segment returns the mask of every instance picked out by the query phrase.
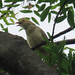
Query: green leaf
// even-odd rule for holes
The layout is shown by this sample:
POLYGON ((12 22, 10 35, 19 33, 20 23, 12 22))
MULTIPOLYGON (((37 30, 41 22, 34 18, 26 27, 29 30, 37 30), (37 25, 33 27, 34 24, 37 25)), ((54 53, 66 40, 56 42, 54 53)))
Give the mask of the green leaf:
POLYGON ((59 52, 59 54, 63 54, 64 47, 65 45, 65 41, 64 40, 59 44, 58 48, 59 52))
POLYGON ((40 3, 44 1, 45 0, 38 0, 37 4, 38 3, 40 3))
POLYGON ((61 11, 60 15, 65 15, 66 17, 66 13, 68 10, 68 8, 63 7, 62 12, 61 11))
POLYGON ((14 22, 14 21, 11 17, 10 20, 13 24, 14 22))
POLYGON ((7 21, 6 17, 3 17, 4 22, 8 25, 9 25, 8 21, 7 21))
POLYGON ((30 20, 30 18, 29 17, 25 17, 25 19, 30 20))
POLYGON ((71 62, 72 64, 72 51, 70 49, 68 56, 70 64, 71 62))
POLYGON ((9 14, 14 14, 14 12, 12 11, 8 11, 11 13, 9 14))
POLYGON ((68 15, 67 19, 69 24, 73 29, 74 25, 74 11, 75 10, 71 9, 69 10, 68 11, 68 15))
POLYGON ((42 47, 48 54, 50 52, 50 48, 47 44, 46 47, 44 44, 42 47))
POLYGON ((4 28, 2 29, 6 32, 8 32, 8 28, 4 28))
POLYGON ((9 10, 5 10, 1 11, 0 9, 0 13, 4 14, 9 12, 9 10))
POLYGON ((8 17, 12 17, 16 19, 15 15, 18 13, 15 14, 13 11, 10 11, 10 14, 12 14, 8 17))
POLYGON ((34 10, 34 12, 39 18, 40 16, 40 14, 38 13, 39 12, 34 10))
POLYGON ((71 51, 75 51, 75 49, 67 47, 63 48, 67 50, 68 49, 71 51))
POLYGON ((49 12, 50 8, 50 6, 48 6, 41 14, 41 21, 44 21, 46 18, 49 12))
POLYGON ((62 75, 69 75, 71 74, 62 73, 62 75))
POLYGON ((36 5, 36 6, 39 10, 40 6, 37 4, 36 5))
POLYGON ((14 23, 9 23, 6 18, 7 17, 3 17, 3 21, 7 24, 5 25, 10 25, 14 23))
POLYGON ((16 7, 20 5, 21 4, 17 4, 15 5, 10 4, 8 5, 4 5, 7 7, 16 7))
POLYGON ((19 12, 26 13, 32 13, 32 11, 30 10, 22 10, 19 12))
POLYGON ((48 22, 52 21, 51 20, 51 12, 49 12, 48 17, 48 22))
POLYGON ((72 72, 72 59, 73 59, 72 55, 72 51, 69 51, 68 57, 69 59, 69 70, 71 74, 72 72))
POLYGON ((65 16, 60 16, 59 18, 58 16, 57 23, 63 22, 62 21, 67 17, 65 16))
POLYGON ((1 28, 4 28, 3 24, 0 23, 1 28))
POLYGON ((16 2, 23 1, 25 0, 6 0, 3 2, 16 2))
POLYGON ((52 4, 58 1, 59 0, 45 0, 45 2, 50 2, 50 4, 52 4))
POLYGON ((49 39, 51 39, 51 36, 49 32, 47 32, 49 39))
POLYGON ((19 31, 19 32, 23 30, 23 29, 22 27, 19 31))
POLYGON ((40 8, 39 7, 38 11, 41 11, 45 8, 46 4, 42 4, 40 8))
POLYGON ((47 38, 48 37, 43 36, 44 39, 49 46, 50 42, 47 38))
POLYGON ((22 8, 29 8, 29 5, 26 6, 22 8))
POLYGON ((61 66, 66 73, 68 73, 69 72, 68 67, 69 69, 69 64, 68 60, 67 60, 63 58, 61 65, 61 66))
POLYGON ((73 53, 73 57, 72 64, 72 71, 73 69, 72 73, 73 71, 73 75, 75 74, 75 53, 73 53))
POLYGON ((75 0, 70 0, 66 3, 70 4, 75 3, 75 0))
POLYGON ((62 6, 65 1, 66 0, 60 0, 60 6, 62 6))
POLYGON ((17 4, 13 5, 13 7, 16 7, 20 5, 21 4, 17 4))
POLYGON ((2 0, 0 0, 0 8, 2 8, 2 0))
POLYGON ((56 9, 59 5, 60 7, 60 3, 57 4, 52 6, 51 5, 51 9, 56 9))
POLYGON ((32 18, 32 19, 35 23, 39 25, 38 21, 33 17, 32 18))
POLYGON ((27 0, 27 2, 30 1, 37 1, 35 0, 27 0))
POLYGON ((46 4, 46 2, 52 4, 58 1, 59 0, 39 0, 38 3, 40 3, 45 2, 46 4))
POLYGON ((51 11, 51 13, 55 14, 59 13, 56 11, 51 11))

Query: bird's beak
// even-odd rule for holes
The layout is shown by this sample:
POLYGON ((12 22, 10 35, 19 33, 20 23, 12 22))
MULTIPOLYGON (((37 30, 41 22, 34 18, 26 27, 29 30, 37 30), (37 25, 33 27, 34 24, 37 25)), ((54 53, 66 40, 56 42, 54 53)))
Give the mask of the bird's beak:
POLYGON ((14 23, 19 25, 16 26, 20 26, 19 23, 21 22, 18 22, 14 23))
POLYGON ((16 24, 19 24, 21 22, 16 22, 16 24))

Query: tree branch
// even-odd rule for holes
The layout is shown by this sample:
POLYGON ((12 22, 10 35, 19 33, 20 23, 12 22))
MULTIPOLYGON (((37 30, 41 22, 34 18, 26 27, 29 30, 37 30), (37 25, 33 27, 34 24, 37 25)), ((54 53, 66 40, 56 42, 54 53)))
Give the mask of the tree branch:
MULTIPOLYGON (((67 39, 69 40, 65 40, 66 45, 73 44, 75 44, 75 39, 67 39)), ((57 44, 61 43, 63 41, 56 41, 58 42, 54 42, 57 44)))
MULTIPOLYGON (((5 13, 1 15, 0 18, 6 15, 8 13, 5 13)), ((9 10, 13 7, 8 7, 7 10, 9 10)), ((12 5, 16 3, 17 2, 13 2, 12 5)))
POLYGON ((4 69, 5 70, 11 74, 12 75, 57 75, 56 71, 52 68, 48 66, 48 65, 43 62, 42 61, 37 55, 37 54, 34 53, 29 47, 26 41, 27 40, 25 40, 21 37, 14 35, 12 35, 8 33, 4 32, 0 32, 0 68, 4 69))
MULTIPOLYGON (((53 36, 53 40, 54 39, 66 33, 71 31, 72 29, 73 31, 72 27, 70 27, 65 30, 53 36)), ((74 27, 75 29, 75 24, 74 27)))
POLYGON ((69 1, 67 0, 65 0, 65 1, 61 7, 55 19, 54 26, 53 24, 52 36, 52 42, 53 40, 53 39, 55 27, 58 17, 66 3, 69 1))

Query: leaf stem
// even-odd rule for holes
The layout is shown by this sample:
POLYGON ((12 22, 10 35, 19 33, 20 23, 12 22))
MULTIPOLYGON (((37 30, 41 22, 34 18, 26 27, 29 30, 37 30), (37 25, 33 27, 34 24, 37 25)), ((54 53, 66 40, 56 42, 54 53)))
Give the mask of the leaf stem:
POLYGON ((55 17, 55 21, 53 25, 52 34, 52 41, 53 43, 53 39, 55 27, 58 17, 66 3, 69 1, 67 0, 65 0, 58 13, 57 14, 56 19, 55 17))
MULTIPOLYGON (((6 15, 8 13, 5 13, 1 15, 0 18, 6 15)), ((8 7, 7 10, 9 10, 13 7, 8 7)), ((12 5, 16 3, 17 2, 13 2, 12 5)))

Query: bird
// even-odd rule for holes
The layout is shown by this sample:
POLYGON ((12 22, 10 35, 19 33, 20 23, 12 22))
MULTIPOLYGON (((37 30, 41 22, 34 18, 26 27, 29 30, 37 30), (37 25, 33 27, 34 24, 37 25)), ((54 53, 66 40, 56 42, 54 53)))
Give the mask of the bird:
MULTIPOLYGON (((33 48, 42 43, 45 41, 44 38, 44 37, 48 38, 47 37, 45 33, 41 28, 37 26, 32 22, 31 21, 26 19, 27 18, 21 18, 23 19, 19 19, 21 20, 15 23, 19 24, 17 25, 23 27, 26 32, 27 38, 27 42, 30 48, 33 48)), ((36 49, 40 50, 39 51, 43 53, 43 49, 40 48, 42 47, 36 49)))

